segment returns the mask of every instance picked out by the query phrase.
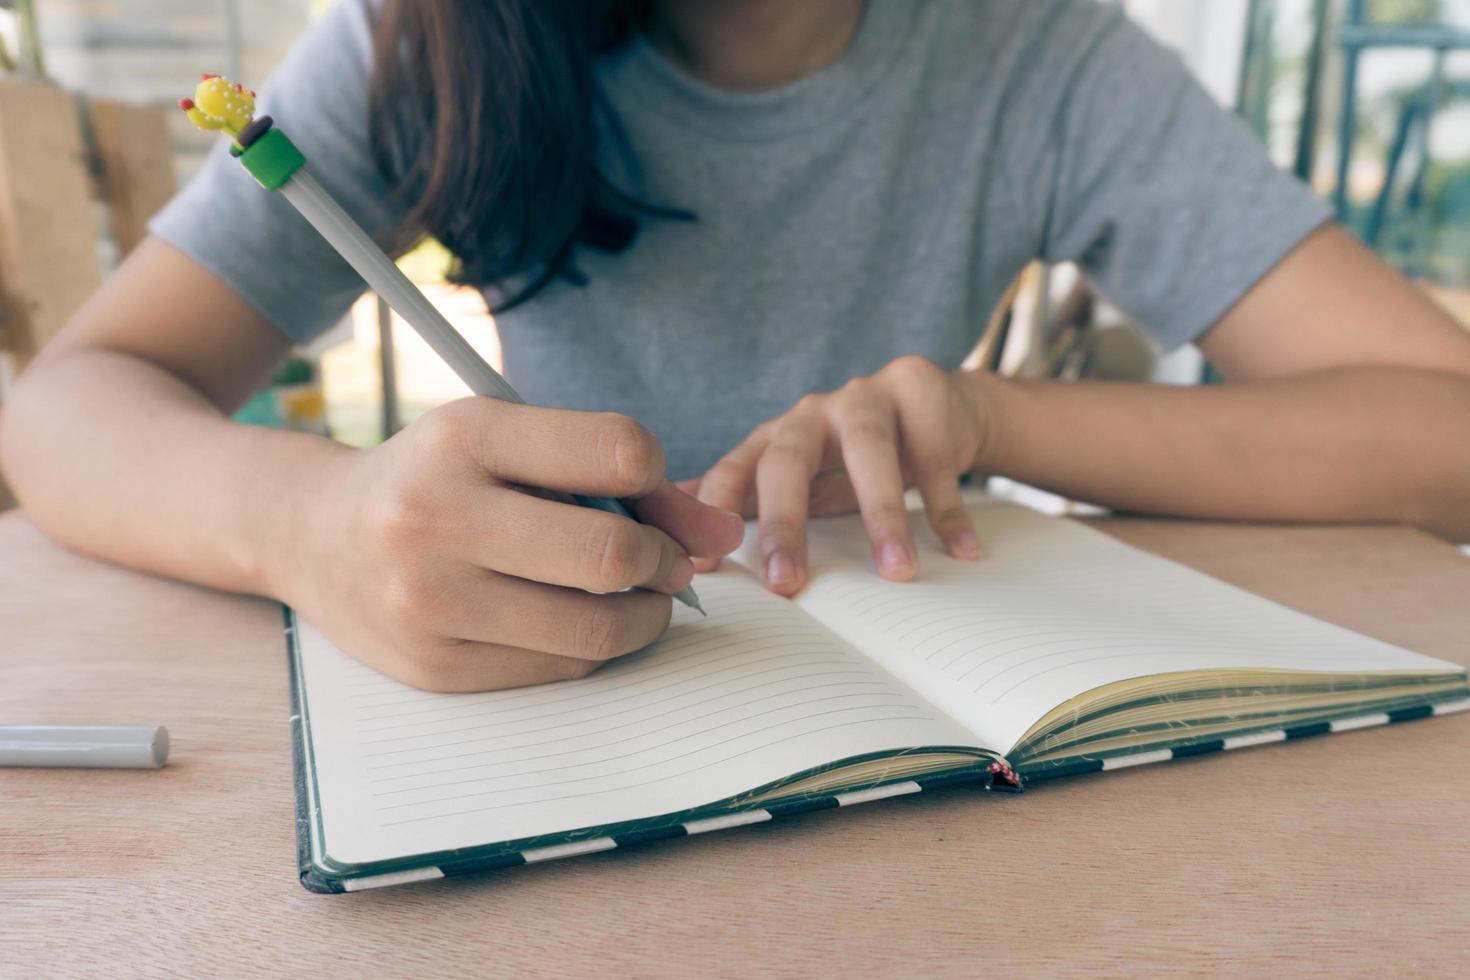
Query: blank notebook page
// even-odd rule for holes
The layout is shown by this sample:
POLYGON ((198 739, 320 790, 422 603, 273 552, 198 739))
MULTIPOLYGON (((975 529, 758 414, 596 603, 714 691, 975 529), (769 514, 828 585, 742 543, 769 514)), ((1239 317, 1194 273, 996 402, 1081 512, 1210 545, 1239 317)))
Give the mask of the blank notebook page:
POLYGON ((662 640, 645 650, 613 662, 585 679, 494 693, 447 696, 412 689, 358 663, 302 621, 299 648, 327 853, 335 861, 357 863, 508 840, 654 816, 707 804, 849 756, 915 746, 975 744, 972 737, 786 601, 771 595, 739 568, 731 568, 696 580, 709 619, 676 604, 673 624, 662 640))
POLYGON ((1217 668, 1268 668, 1341 672, 1410 670, 1460 673, 1460 667, 1398 648, 1301 614, 1170 561, 1133 548, 1078 522, 1051 517, 1011 504, 989 501, 970 505, 986 556, 976 563, 946 557, 917 513, 912 514, 921 553, 919 578, 907 583, 885 583, 873 570, 870 547, 856 516, 814 523, 810 534, 812 578, 797 602, 935 704, 971 728, 987 747, 1006 753, 1035 722, 1054 707, 1104 684, 1154 674, 1217 668))

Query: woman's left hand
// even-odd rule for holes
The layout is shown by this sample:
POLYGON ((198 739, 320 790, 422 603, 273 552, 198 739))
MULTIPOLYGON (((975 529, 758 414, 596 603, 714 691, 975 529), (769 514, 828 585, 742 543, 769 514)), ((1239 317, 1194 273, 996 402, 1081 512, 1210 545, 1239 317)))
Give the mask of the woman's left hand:
POLYGON ((979 559, 982 549, 959 493, 958 478, 974 467, 986 437, 988 419, 980 404, 976 375, 946 372, 921 356, 907 356, 896 359, 872 376, 855 379, 834 392, 805 396, 784 414, 761 425, 697 481, 685 486, 703 502, 758 518, 762 574, 769 590, 789 596, 804 587, 807 574, 806 520, 810 516, 860 510, 880 575, 891 580, 907 580, 917 572, 917 554, 904 500, 905 487, 918 488, 929 523, 949 554, 963 559, 979 559))

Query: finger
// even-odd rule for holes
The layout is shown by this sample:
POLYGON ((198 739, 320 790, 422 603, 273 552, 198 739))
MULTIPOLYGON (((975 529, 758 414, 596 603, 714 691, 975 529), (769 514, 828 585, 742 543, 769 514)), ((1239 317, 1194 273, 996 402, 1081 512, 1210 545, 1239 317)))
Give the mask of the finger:
POLYGON ((762 571, 767 587, 778 594, 791 595, 802 589, 807 577, 806 525, 811 484, 820 464, 826 437, 826 418, 816 413, 800 413, 786 416, 773 428, 770 440, 756 467, 759 530, 762 571))
POLYGON ((396 680, 426 690, 444 693, 463 693, 501 690, 586 677, 605 661, 582 660, 497 644, 466 641, 436 641, 402 655, 370 663, 396 680))
POLYGON ((608 594, 639 586, 672 594, 688 585, 694 574, 693 565, 684 549, 664 531, 615 514, 545 499, 506 488, 492 487, 483 491, 483 505, 465 508, 472 524, 455 537, 460 556, 477 566, 524 579, 608 594))
POLYGON ((698 499, 712 506, 736 513, 748 518, 754 516, 754 487, 755 469, 768 442, 769 428, 764 426, 752 432, 743 442, 720 459, 700 478, 698 499))
POLYGON ((975 561, 983 556, 983 551, 971 518, 962 498, 957 477, 939 472, 916 479, 917 488, 923 501, 928 523, 951 557, 975 561))
POLYGON ((744 534, 744 522, 740 515, 703 502, 668 481, 663 481, 653 492, 633 503, 639 520, 663 530, 682 546, 691 557, 717 558, 729 553, 740 545, 744 534))
POLYGON ((648 430, 629 417, 610 413, 589 413, 510 403, 488 398, 465 398, 435 410, 404 430, 427 444, 427 450, 443 457, 468 459, 479 469, 497 480, 580 494, 626 498, 642 497, 657 488, 663 478, 665 461, 661 444, 648 430))
POLYGON ((588 661, 605 661, 646 646, 662 634, 671 617, 671 599, 667 595, 640 590, 601 595, 473 569, 445 594, 419 597, 418 617, 429 621, 436 632, 453 639, 496 644, 588 661))
POLYGON ((960 493, 957 474, 951 461, 953 450, 944 437, 947 430, 944 406, 936 399, 919 398, 900 401, 898 415, 900 439, 914 483, 922 498, 928 523, 950 556, 974 561, 982 556, 982 547, 960 493))
MULTIPOLYGON (((707 505, 745 517, 753 516, 754 469, 766 441, 764 429, 757 429, 733 450, 720 459, 698 480, 697 498, 707 505)), ((695 566, 698 572, 714 571, 721 564, 717 558, 700 556, 695 558, 695 566)))
POLYGON ((867 410, 840 418, 837 428, 844 461, 871 545, 878 570, 883 577, 894 580, 910 579, 917 570, 916 553, 903 496, 904 484, 900 463, 895 419, 886 412, 867 410))

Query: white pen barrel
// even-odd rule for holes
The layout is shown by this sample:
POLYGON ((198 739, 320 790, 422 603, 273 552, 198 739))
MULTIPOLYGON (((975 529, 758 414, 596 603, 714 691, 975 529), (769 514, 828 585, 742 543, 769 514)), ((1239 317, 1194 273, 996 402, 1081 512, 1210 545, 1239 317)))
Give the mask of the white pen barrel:
POLYGON ((167 729, 161 726, 0 726, 0 767, 155 768, 162 767, 167 760, 169 741, 167 729))
POLYGON ((416 329, 427 343, 476 394, 517 403, 524 401, 505 380, 487 364, 382 250, 315 180, 303 166, 280 190, 287 199, 343 257, 374 291, 416 329))

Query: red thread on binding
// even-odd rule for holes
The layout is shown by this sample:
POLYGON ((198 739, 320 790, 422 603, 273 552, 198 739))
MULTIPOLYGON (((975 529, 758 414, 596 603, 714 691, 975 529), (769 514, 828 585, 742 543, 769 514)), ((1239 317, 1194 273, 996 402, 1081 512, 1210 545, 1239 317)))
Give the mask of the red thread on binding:
POLYGON ((1018 786, 1020 781, 1018 776, 1009 765, 1001 761, 994 761, 987 767, 987 771, 993 778, 994 782, 1012 786, 1018 786))

